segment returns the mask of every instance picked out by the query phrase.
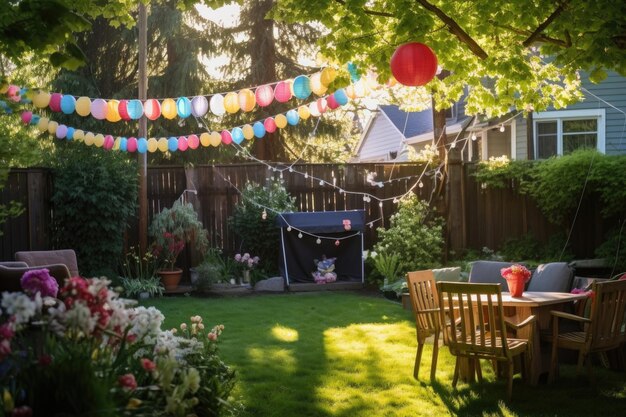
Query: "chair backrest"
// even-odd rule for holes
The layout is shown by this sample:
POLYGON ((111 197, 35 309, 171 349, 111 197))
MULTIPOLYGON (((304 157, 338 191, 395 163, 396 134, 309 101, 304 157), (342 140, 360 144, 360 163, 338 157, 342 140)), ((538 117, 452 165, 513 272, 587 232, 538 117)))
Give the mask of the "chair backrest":
POLYGON ((490 359, 510 359, 504 321, 500 284, 495 284, 438 282, 439 301, 441 308, 441 320, 444 336, 444 343, 448 345, 452 354, 464 356, 470 355, 490 359))
POLYGON ((532 291, 559 292, 570 292, 572 286, 573 274, 572 268, 565 262, 553 262, 539 265, 532 275, 527 290, 532 291))
POLYGON ((592 292, 591 323, 587 332, 587 343, 590 343, 590 350, 606 350, 619 347, 621 343, 626 342, 626 280, 619 280, 615 281, 594 281, 592 285, 592 292))
POLYGON ((66 279, 71 277, 70 273, 66 265, 62 264, 54 264, 50 265, 38 266, 30 267, 26 266, 20 267, 13 267, 2 265, 0 265, 0 292, 6 291, 13 292, 22 291, 20 280, 24 273, 31 270, 42 269, 48 269, 50 275, 55 278, 60 287, 63 286, 66 279))
POLYGON ((506 280, 501 275, 501 269, 509 267, 514 264, 509 262, 489 261, 475 261, 472 265, 469 275, 469 283, 492 283, 501 284, 503 288, 507 288, 506 280))
POLYGON ((439 317, 439 304, 435 278, 432 270, 424 270, 422 271, 413 271, 407 273, 407 282, 412 306, 418 330, 429 333, 440 332, 439 317))
POLYGON ((76 254, 73 249, 64 249, 60 250, 40 251, 22 251, 14 253, 16 261, 22 261, 27 263, 30 267, 54 264, 65 264, 70 272, 71 276, 79 276, 76 254))

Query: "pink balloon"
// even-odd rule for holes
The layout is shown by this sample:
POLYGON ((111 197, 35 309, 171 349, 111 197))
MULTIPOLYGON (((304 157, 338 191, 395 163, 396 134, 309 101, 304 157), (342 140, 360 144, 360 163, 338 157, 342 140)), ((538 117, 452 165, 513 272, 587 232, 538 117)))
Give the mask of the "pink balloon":
POLYGON ((148 119, 153 120, 155 120, 160 117, 161 113, 161 107, 159 101, 155 99, 148 99, 144 104, 144 113, 148 119))
POLYGON ((227 145, 231 143, 232 143, 232 138, 231 133, 227 130, 223 130, 221 133, 221 137, 222 143, 226 144, 227 145))
MULTIPOLYGON (((91 105, 91 113, 93 117, 99 120, 104 120, 106 116, 107 103, 105 100, 101 99, 94 99, 91 105)), ((52 98, 51 100, 51 105, 52 103, 52 98)))
POLYGON ((186 137, 184 136, 180 136, 178 139, 178 150, 180 151, 184 151, 188 149, 188 141, 186 137))
POLYGON ((322 113, 326 112, 327 108, 327 100, 324 98, 320 98, 316 101, 317 109, 320 113, 322 113))
POLYGON ((333 110, 339 107, 339 105, 336 100, 333 93, 327 98, 327 104, 329 109, 333 110))
POLYGON ((190 149, 194 149, 198 148, 199 144, 199 139, 197 135, 193 134, 189 136, 187 140, 188 146, 190 149))
POLYGON ((130 121, 132 119, 131 118, 128 112, 128 100, 120 100, 119 104, 118 105, 118 112, 121 118, 126 121, 130 121))
POLYGON ((274 91, 270 85, 264 85, 257 88, 255 94, 256 101, 259 106, 263 107, 267 106, 271 104, 274 98, 274 91))
POLYGON ((264 125, 266 132, 271 133, 275 132, 277 127, 275 121, 272 117, 268 117, 264 122, 264 125))
POLYGON ((60 112, 61 110, 61 104, 62 94, 58 93, 52 93, 51 96, 49 106, 50 109, 55 112, 60 112))
POLYGON ((275 99, 279 102, 283 103, 288 101, 290 100, 292 95, 291 90, 291 89, 288 83, 284 81, 280 81, 276 86, 274 92, 275 99))
POLYGON ((66 137, 68 128, 67 127, 67 126, 62 124, 58 126, 56 131, 55 134, 58 139, 62 139, 66 137))
POLYGON ((136 152, 137 150, 137 139, 134 137, 129 137, 127 141, 127 151, 130 152, 136 152))
POLYGON ((21 119, 24 124, 29 124, 32 118, 32 112, 28 111, 26 111, 21 113, 21 119))
POLYGON ((114 140, 112 136, 111 135, 107 135, 105 136, 105 140, 103 146, 103 147, 105 150, 109 150, 113 148, 114 142, 114 140))

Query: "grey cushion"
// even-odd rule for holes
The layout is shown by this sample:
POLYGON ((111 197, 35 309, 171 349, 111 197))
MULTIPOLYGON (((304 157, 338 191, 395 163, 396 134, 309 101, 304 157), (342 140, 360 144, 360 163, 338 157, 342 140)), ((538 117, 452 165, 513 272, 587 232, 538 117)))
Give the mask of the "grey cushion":
POLYGON ((500 283, 504 290, 508 288, 505 280, 501 275, 501 269, 509 267, 514 264, 509 262, 487 261, 477 261, 472 264, 469 276, 469 282, 474 283, 500 283))
POLYGON ((461 267, 449 267, 447 268, 432 269, 432 273, 433 271, 435 281, 448 281, 457 282, 461 280, 461 267))
POLYGON ((79 276, 76 255, 74 249, 64 249, 60 250, 40 251, 22 251, 15 254, 15 260, 26 262, 30 266, 39 266, 53 264, 62 264, 66 265, 72 276, 79 276))
POLYGON ((28 266, 25 262, 17 261, 3 261, 5 262, 0 262, 0 266, 10 267, 14 268, 21 267, 28 267, 28 266))
POLYGON ((553 262, 539 265, 532 275, 527 290, 532 291, 559 292, 570 292, 572 285, 573 275, 573 271, 567 263, 563 262, 553 262))

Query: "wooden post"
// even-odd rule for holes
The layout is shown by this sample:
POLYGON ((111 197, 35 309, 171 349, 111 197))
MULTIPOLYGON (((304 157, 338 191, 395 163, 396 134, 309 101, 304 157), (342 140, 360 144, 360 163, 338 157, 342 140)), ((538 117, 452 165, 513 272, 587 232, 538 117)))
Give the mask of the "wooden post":
MULTIPOLYGON (((138 25, 138 96, 139 100, 145 101, 147 97, 148 82, 147 75, 147 14, 146 5, 141 1, 139 2, 138 25)), ((140 253, 145 253, 147 249, 148 219, 147 184, 147 158, 146 153, 138 153, 139 193, 138 192, 139 214, 139 243, 140 253)), ((139 121, 139 130, 138 137, 147 137, 147 120, 144 114, 139 121)))

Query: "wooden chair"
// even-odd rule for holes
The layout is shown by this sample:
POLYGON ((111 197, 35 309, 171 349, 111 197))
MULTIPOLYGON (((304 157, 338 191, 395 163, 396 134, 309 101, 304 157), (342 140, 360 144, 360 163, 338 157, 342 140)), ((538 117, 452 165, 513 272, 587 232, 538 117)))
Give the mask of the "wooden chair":
MULTIPOLYGON (((530 356, 532 340, 527 340, 507 337, 507 327, 517 330, 527 325, 535 326, 535 316, 531 316, 518 324, 510 323, 504 319, 500 284, 484 284, 440 282, 438 287, 440 310, 440 317, 444 338, 444 342, 449 348, 451 353, 456 356, 456 362, 453 380, 453 388, 458 383, 460 358, 464 357, 477 362, 481 359, 486 359, 496 362, 503 362, 507 365, 507 401, 512 397, 512 386, 514 371, 514 358, 523 355, 523 360, 522 374, 525 379, 530 361, 530 356)), ((483 379, 479 372, 479 380, 483 379)))
POLYGON ((558 372, 558 348, 579 350, 577 365, 577 376, 580 372, 583 364, 586 363, 589 377, 593 382, 593 377, 590 358, 591 353, 602 352, 618 348, 621 344, 626 343, 626 280, 620 281, 594 281, 592 285, 592 296, 590 314, 588 318, 558 311, 552 311, 553 320, 552 331, 552 355, 549 379, 551 383, 558 372), (579 330, 560 332, 560 319, 572 320, 585 325, 579 330))
POLYGON ((435 379, 438 351, 439 334, 441 330, 439 318, 439 305, 436 284, 432 270, 425 270, 421 271, 415 271, 407 273, 407 280, 412 308, 415 317, 417 340, 418 344, 413 374, 415 379, 418 379, 419 370, 422 353, 426 338, 434 335, 433 350, 431 365, 431 372, 430 376, 431 380, 435 379))

